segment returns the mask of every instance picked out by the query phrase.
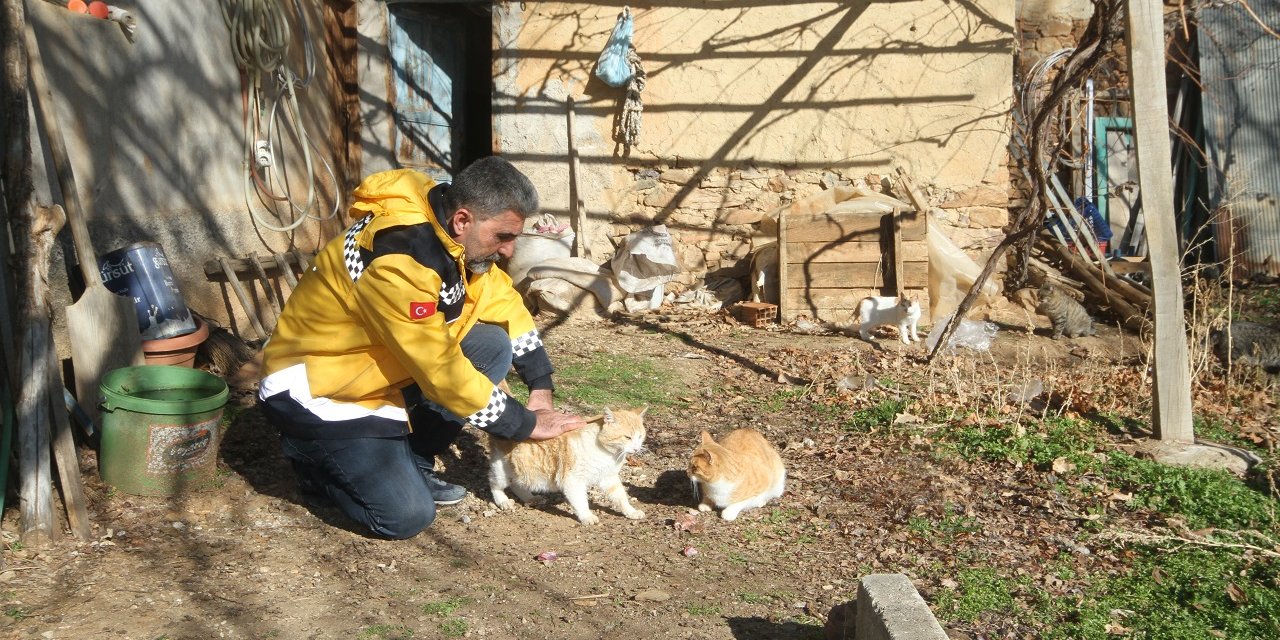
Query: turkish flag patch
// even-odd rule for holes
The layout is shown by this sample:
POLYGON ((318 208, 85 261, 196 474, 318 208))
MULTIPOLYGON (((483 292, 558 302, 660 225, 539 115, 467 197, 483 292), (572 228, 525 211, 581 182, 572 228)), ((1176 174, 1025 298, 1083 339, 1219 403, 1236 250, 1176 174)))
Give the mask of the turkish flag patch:
POLYGON ((428 318, 436 313, 437 306, 435 302, 409 302, 409 318, 412 320, 418 320, 428 318))

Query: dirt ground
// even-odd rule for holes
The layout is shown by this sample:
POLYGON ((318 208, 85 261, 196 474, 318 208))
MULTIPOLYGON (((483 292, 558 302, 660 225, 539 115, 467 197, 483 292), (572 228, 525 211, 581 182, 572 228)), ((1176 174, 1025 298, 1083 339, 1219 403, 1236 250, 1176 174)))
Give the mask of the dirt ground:
MULTIPOLYGON (((854 599, 861 574, 906 573, 932 606, 954 585, 954 571, 977 559, 1058 597, 1078 598, 1083 584, 1047 567, 1067 556, 1081 578, 1121 562, 1112 549, 1080 547, 1080 508, 1054 490, 1053 469, 973 462, 943 452, 930 436, 949 426, 924 417, 986 407, 1007 418, 1028 412, 1149 414, 1150 388, 1144 351, 1138 339, 1103 325, 1097 337, 1052 341, 1042 317, 1032 334, 1020 310, 996 313, 999 331, 989 352, 960 350, 929 365, 921 345, 903 346, 887 331, 872 343, 839 334, 809 334, 792 327, 750 328, 720 314, 672 314, 604 321, 542 319, 544 337, 558 366, 584 362, 605 352, 649 360, 670 374, 671 403, 649 409, 647 450, 622 472, 630 495, 648 517, 633 522, 604 507, 598 527, 581 527, 563 502, 499 513, 489 501, 483 446, 468 429, 443 475, 472 491, 462 504, 442 508, 432 528, 408 541, 383 541, 354 532, 338 512, 304 507, 278 448, 277 433, 252 407, 252 389, 238 388, 229 405, 216 489, 175 498, 129 496, 102 484, 92 450, 81 450, 95 539, 77 543, 67 534, 46 550, 17 544, 17 512, 11 505, 2 522, 7 547, 0 572, 0 637, 25 638, 624 638, 819 638, 831 606, 854 599), (720 434, 747 425, 759 429, 779 448, 790 473, 783 500, 729 522, 696 512, 685 469, 701 428, 720 434), (891 399, 907 403, 891 424, 851 430, 849 417, 891 399), (961 514, 973 524, 946 536, 924 536, 909 524, 920 516, 936 522, 961 514), (551 550, 556 560, 536 559, 551 550)), ((947 625, 956 638, 1029 637, 1037 634, 1002 616, 947 625)), ((1126 446, 1150 434, 1113 433, 1116 446, 1126 446)))

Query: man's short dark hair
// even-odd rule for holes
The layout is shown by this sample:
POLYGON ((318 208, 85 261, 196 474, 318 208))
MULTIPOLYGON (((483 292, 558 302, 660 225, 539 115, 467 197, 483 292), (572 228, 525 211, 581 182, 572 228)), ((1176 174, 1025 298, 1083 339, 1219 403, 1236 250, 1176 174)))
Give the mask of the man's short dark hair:
POLYGON ((539 200, 537 192, 531 181, 509 162, 498 156, 488 156, 475 161, 460 172, 444 194, 444 204, 450 215, 461 208, 467 208, 480 220, 488 219, 510 210, 525 218, 539 210, 539 200))

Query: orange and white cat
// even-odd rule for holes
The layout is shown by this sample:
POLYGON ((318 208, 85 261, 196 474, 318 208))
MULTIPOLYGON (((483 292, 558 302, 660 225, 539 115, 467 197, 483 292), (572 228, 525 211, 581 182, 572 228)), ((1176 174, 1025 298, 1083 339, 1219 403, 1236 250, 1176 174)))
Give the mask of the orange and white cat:
POLYGON ((693 453, 688 471, 693 483, 695 496, 700 496, 699 511, 706 511, 720 507, 722 520, 733 521, 744 510, 762 507, 772 499, 781 497, 785 489, 786 471, 781 458, 772 445, 757 431, 750 429, 738 429, 725 436, 717 443, 706 430, 701 433, 701 443, 693 453))
POLYGON ((643 419, 646 408, 636 410, 605 410, 603 415, 587 419, 587 426, 548 440, 520 442, 490 437, 490 486, 494 503, 503 510, 514 508, 516 503, 504 493, 507 488, 522 502, 528 503, 533 500, 533 493, 562 492, 577 518, 584 525, 598 524, 599 519, 588 507, 588 489, 596 485, 605 493, 614 508, 630 519, 642 519, 646 514, 632 505, 619 476, 619 472, 628 455, 637 453, 642 449, 646 434, 643 419))

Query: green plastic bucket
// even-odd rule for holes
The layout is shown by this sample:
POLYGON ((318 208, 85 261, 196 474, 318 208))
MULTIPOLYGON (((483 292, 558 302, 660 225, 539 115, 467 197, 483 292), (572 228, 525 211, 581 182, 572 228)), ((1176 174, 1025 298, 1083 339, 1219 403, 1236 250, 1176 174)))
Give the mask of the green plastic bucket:
POLYGON ((205 489, 212 485, 215 477, 218 446, 221 436, 219 424, 228 395, 227 384, 220 378, 198 369, 160 365, 144 365, 113 370, 104 376, 100 386, 102 399, 101 436, 99 467, 103 481, 126 493, 137 495, 169 495, 205 489))

